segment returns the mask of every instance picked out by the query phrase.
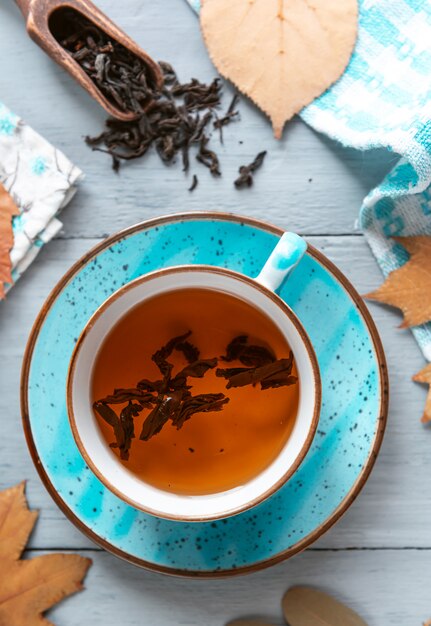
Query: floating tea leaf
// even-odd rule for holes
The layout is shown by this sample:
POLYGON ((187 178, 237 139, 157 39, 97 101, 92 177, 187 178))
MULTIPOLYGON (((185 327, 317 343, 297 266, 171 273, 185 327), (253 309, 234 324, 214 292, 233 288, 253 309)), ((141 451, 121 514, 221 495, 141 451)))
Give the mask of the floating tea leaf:
POLYGON ((239 360, 243 365, 258 367, 277 360, 272 351, 263 346, 252 345, 248 344, 248 337, 244 335, 234 338, 228 345, 226 349, 226 355, 220 358, 224 361, 229 362, 235 360, 239 360))
MULTIPOLYGON (((138 382, 136 388, 118 388, 110 395, 94 403, 93 408, 113 429, 116 441, 110 446, 119 449, 121 458, 127 461, 132 440, 135 436, 134 419, 146 408, 152 409, 144 420, 139 438, 145 442, 160 432, 169 419, 178 430, 196 413, 221 411, 229 399, 224 393, 215 393, 192 395, 188 382, 188 378, 203 378, 207 372, 217 366, 219 358, 199 359, 199 349, 189 341, 191 330, 181 335, 174 337, 152 355, 152 360, 163 375, 163 379, 155 380, 143 379, 138 382), (174 351, 181 352, 189 364, 172 376, 173 364, 168 360, 174 351), (119 417, 109 405, 117 405, 128 403, 121 411, 119 417)), ((272 388, 294 384, 298 380, 291 374, 293 366, 293 355, 291 351, 289 358, 276 360, 274 353, 267 347, 249 344, 247 335, 241 335, 231 340, 226 349, 226 354, 222 359, 227 362, 236 360, 249 367, 234 367, 216 370, 216 376, 227 379, 227 389, 260 383, 262 389, 272 388)))
POLYGON ((179 391, 177 392, 173 392, 167 396, 161 396, 157 404, 147 417, 144 422, 140 436, 140 440, 148 441, 153 436, 159 433, 168 420, 174 416, 180 405, 183 396, 183 392, 179 391))
POLYGON ((215 394, 199 394, 201 395, 187 397, 182 403, 173 419, 173 425, 180 429, 187 420, 196 413, 220 411, 229 400, 223 393, 217 393, 215 394))
POLYGON ((226 355, 221 359, 227 362, 237 360, 246 365, 254 365, 254 367, 247 367, 219 368, 216 372, 217 377, 228 379, 227 389, 246 386, 250 384, 255 385, 260 382, 262 390, 295 384, 297 381, 297 377, 291 375, 293 367, 293 354, 291 351, 288 359, 275 359, 275 355, 265 347, 252 345, 247 344, 248 338, 246 335, 237 337, 227 346, 226 355))
POLYGON ((111 447, 117 447, 121 449, 124 445, 125 440, 124 431, 119 419, 115 411, 105 404, 99 401, 93 404, 93 408, 102 418, 105 422, 112 426, 116 440, 116 444, 111 444, 111 447))
POLYGON ((120 455, 123 460, 128 460, 131 441, 135 436, 134 427, 134 418, 143 410, 143 406, 129 402, 128 406, 122 409, 120 416, 120 421, 124 434, 124 442, 123 446, 120 446, 120 455))
POLYGON ((131 400, 136 400, 140 402, 141 406, 151 406, 154 400, 154 396, 150 393, 146 393, 140 389, 130 388, 132 389, 115 389, 113 394, 106 397, 98 401, 105 404, 121 404, 127 402, 131 400))

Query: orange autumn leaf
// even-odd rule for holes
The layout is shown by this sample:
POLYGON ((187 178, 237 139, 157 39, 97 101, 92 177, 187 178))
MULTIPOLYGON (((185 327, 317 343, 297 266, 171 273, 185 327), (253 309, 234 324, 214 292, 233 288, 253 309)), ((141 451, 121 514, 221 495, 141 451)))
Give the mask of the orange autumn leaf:
MULTIPOLYGON (((413 377, 414 381, 419 383, 428 384, 430 387, 425 406, 424 415, 423 413, 422 422, 425 423, 431 423, 431 364, 430 364, 427 366, 413 377)), ((431 626, 431 623, 428 625, 431 626)))
POLYGON ((402 309, 404 316, 402 327, 409 327, 423 324, 431 320, 431 236, 416 236, 414 237, 394 237, 395 241, 401 244, 411 255, 410 260, 400 268, 390 273, 381 287, 365 296, 370 299, 402 309))
POLYGON ((211 58, 221 75, 230 80, 260 108, 271 120, 276 138, 281 137, 285 123, 327 89, 342 75, 349 61, 356 41, 358 12, 357 0, 258 0, 204 0, 200 15, 202 32, 211 58))
POLYGON ((64 597, 82 589, 82 581, 92 561, 76 555, 55 554, 47 555, 28 560, 19 560, 36 521, 38 512, 29 511, 24 493, 25 483, 21 484, 0 493, 0 626, 54 626, 41 615, 64 597))
POLYGON ((20 213, 12 198, 0 182, 0 299, 4 298, 4 283, 12 283, 11 269, 10 252, 13 245, 12 217, 20 213))

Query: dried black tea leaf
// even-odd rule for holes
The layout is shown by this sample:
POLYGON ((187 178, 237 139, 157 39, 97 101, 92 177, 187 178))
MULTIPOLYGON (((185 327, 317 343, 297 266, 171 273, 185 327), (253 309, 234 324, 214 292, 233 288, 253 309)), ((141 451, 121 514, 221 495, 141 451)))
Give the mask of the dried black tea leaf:
POLYGON ((215 152, 211 150, 207 147, 210 139, 206 136, 204 134, 201 138, 199 151, 196 157, 197 160, 208 168, 213 176, 222 176, 219 168, 219 160, 215 152))
POLYGON ((262 166, 265 157, 268 152, 264 151, 259 153, 253 161, 249 165, 241 166, 239 169, 239 176, 234 182, 235 187, 238 189, 246 187, 251 187, 253 184, 253 176, 254 172, 262 166))
POLYGON ((223 145, 223 127, 226 126, 239 117, 239 112, 235 109, 239 101, 239 95, 235 94, 225 114, 221 117, 217 117, 213 124, 214 128, 219 130, 220 134, 220 141, 223 145))
POLYGON ((70 7, 58 8, 50 17, 50 30, 57 41, 80 66, 106 98, 123 112, 142 113, 153 98, 155 93, 155 84, 151 71, 144 61, 111 37, 81 13, 70 7))
MULTIPOLYGON (((152 102, 141 114, 139 119, 126 122, 108 118, 104 132, 94 137, 87 137, 85 142, 95 150, 108 153, 112 157, 114 170, 118 171, 121 162, 143 157, 149 149, 154 146, 161 160, 167 164, 173 163, 180 154, 184 171, 188 172, 190 165, 190 149, 196 145, 198 160, 208 167, 213 175, 219 176, 219 163, 216 153, 208 148, 209 140, 206 129, 215 115, 214 110, 221 103, 221 84, 218 78, 208 85, 193 79, 188 83, 181 84, 171 66, 164 62, 159 62, 164 76, 164 87, 159 91, 150 90, 148 96, 152 102)), ((189 190, 193 191, 197 186, 197 176, 189 190)))
POLYGON ((188 191, 192 192, 197 188, 198 184, 198 178, 195 173, 193 176, 192 183, 188 190, 188 191))

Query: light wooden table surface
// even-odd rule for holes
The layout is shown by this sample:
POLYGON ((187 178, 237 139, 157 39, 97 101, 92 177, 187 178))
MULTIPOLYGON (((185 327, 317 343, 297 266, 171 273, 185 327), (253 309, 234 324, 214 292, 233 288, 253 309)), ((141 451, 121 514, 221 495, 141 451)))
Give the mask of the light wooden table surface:
MULTIPOLYGON (((4 434, 0 439, 0 489, 27 478, 30 504, 42 511, 27 557, 43 551, 76 550, 95 560, 86 582, 87 590, 62 604, 50 614, 57 626, 87 625, 220 626, 236 616, 259 614, 272 618, 273 624, 283 624, 279 603, 283 591, 293 584, 311 584, 329 591, 361 613, 370 626, 419 626, 431 616, 429 574, 431 567, 431 501, 428 489, 431 472, 430 434, 419 423, 426 391, 410 382, 410 376, 423 366, 423 359, 410 333, 396 329, 400 319, 395 312, 370 305, 386 349, 392 386, 391 408, 386 436, 378 462, 363 492, 344 518, 311 549, 287 562, 256 574, 229 580, 179 580, 142 571, 98 549, 67 521, 48 496, 32 465, 20 424, 19 375, 24 348, 33 320, 52 287, 74 261, 106 235, 144 219, 169 212, 200 209, 229 211, 257 217, 301 233, 340 267, 362 294, 377 286, 382 278, 364 238, 353 229, 362 197, 384 176, 396 159, 380 151, 363 154, 343 148, 318 135, 297 120, 290 124, 281 143, 273 140, 269 124, 255 108, 243 100, 241 104, 241 122, 226 129, 225 149, 221 151, 224 178, 214 181, 202 167, 199 172, 200 185, 192 195, 179 169, 164 167, 154 155, 124 168, 119 177, 112 174, 109 159, 86 148, 82 136, 100 131, 105 114, 27 38, 21 16, 11 0, 4 0, 0 8, 0 98, 82 168, 87 176, 72 204, 63 212, 64 230, 45 250, 0 307, 0 416, 4 434), (236 191, 232 185, 238 166, 252 159, 261 149, 268 149, 268 158, 252 190, 236 191)), ((172 62, 182 78, 211 79, 215 73, 201 40, 197 19, 183 0, 100 0, 99 5, 156 58, 172 62)))

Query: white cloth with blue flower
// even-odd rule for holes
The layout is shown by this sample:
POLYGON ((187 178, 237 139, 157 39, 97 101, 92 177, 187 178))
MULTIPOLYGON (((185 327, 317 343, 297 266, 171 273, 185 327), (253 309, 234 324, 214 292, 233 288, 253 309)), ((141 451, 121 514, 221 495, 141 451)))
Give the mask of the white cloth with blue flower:
MULTIPOLYGON (((14 283, 34 259, 42 246, 54 237, 63 226, 56 217, 62 208, 70 201, 76 190, 77 184, 83 173, 67 159, 64 154, 51 145, 0 102, 0 181, 11 195, 20 211, 20 215, 13 219, 14 246, 11 251, 12 273, 14 283)), ((12 285, 6 285, 7 291, 12 285)))
MULTIPOLYGON (((302 119, 316 130, 348 146, 363 150, 383 147, 402 156, 389 175, 365 199, 360 212, 359 223, 385 275, 404 264, 408 258, 407 252, 390 237, 425 234, 431 235, 431 4, 428 0, 359 0, 359 33, 355 50, 346 72, 335 85, 301 112, 302 119)), ((431 323, 412 329, 426 358, 431 361, 431 323)), ((200 0, 187 0, 194 10, 199 12, 200 0)))

